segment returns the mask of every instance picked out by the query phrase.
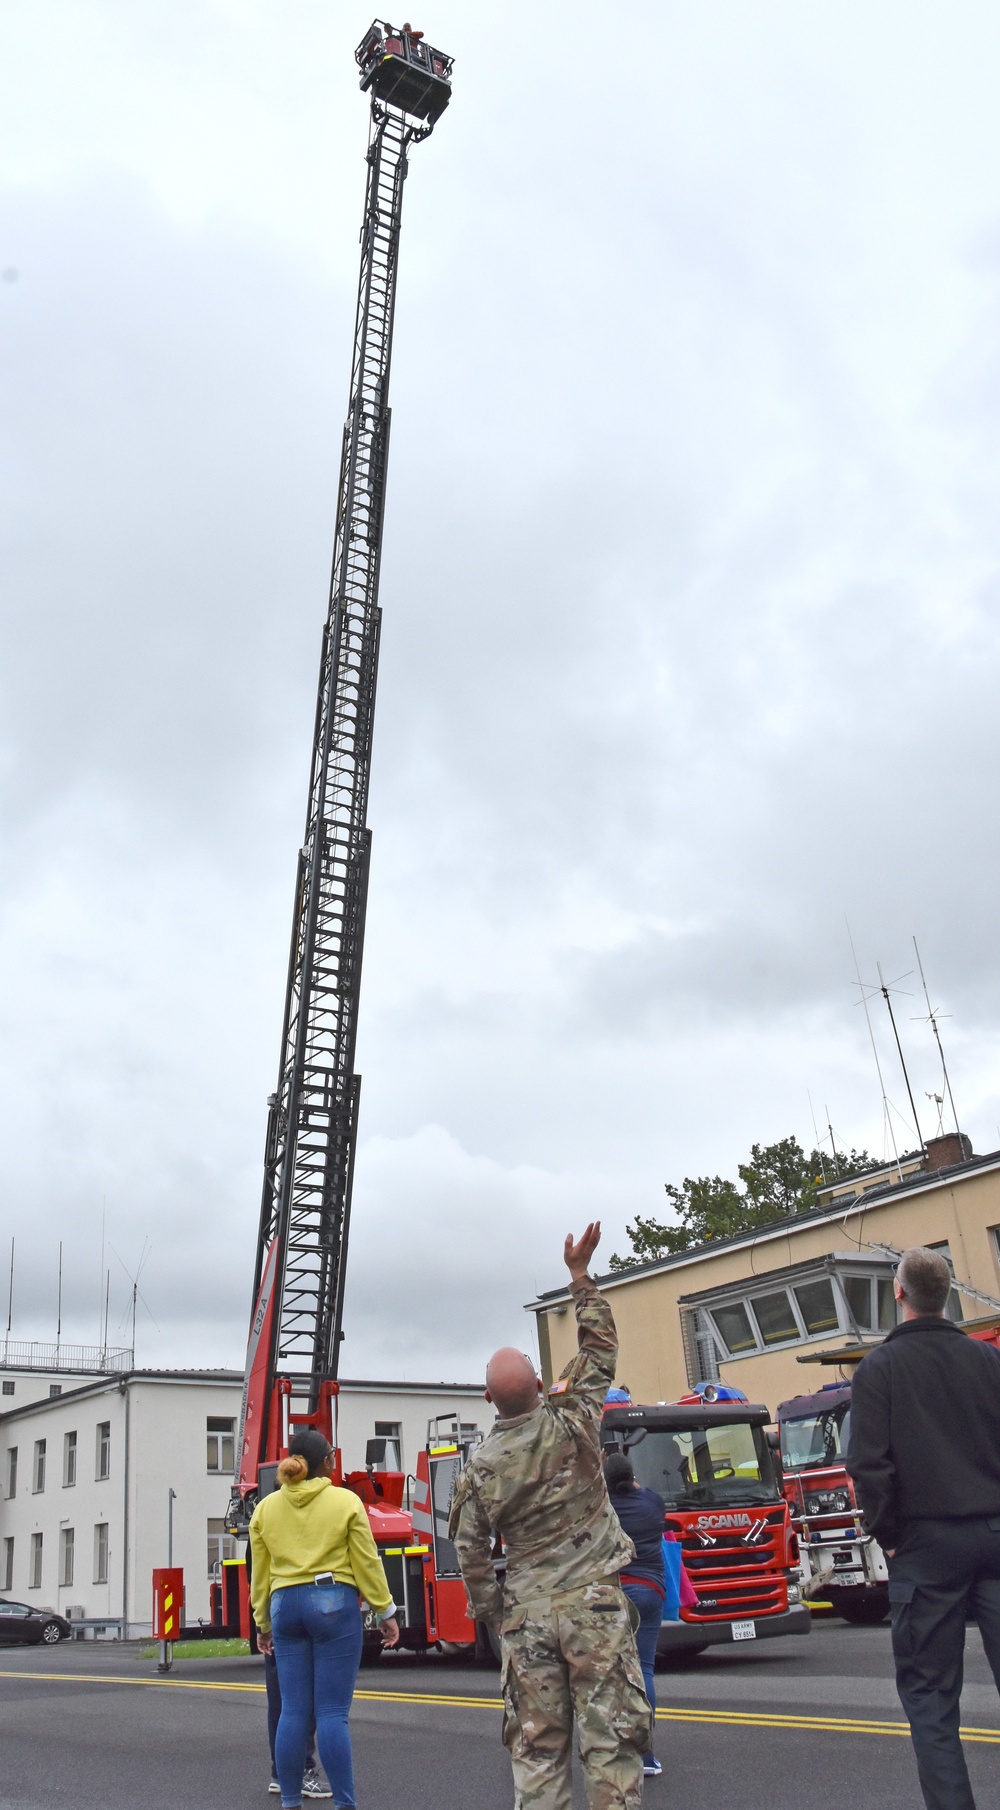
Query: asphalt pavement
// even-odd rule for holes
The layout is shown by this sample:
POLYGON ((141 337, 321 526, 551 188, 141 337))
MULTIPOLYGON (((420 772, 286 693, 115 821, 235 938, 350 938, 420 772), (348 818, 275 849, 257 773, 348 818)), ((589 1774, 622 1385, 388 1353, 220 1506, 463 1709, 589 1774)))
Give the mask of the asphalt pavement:
MULTIPOLYGON (((266 1793, 269 1771, 261 1661, 255 1659, 178 1661, 165 1680, 136 1644, 65 1643, 54 1649, 0 1647, 0 1807, 4 1810, 200 1810, 246 1810, 278 1801, 266 1793)), ((810 1636, 710 1651, 658 1675, 657 1749, 664 1778, 646 1782, 647 1810, 798 1810, 842 1810, 845 1803, 887 1810, 915 1810, 920 1801, 910 1746, 892 1680, 888 1629, 851 1628, 833 1618, 814 1625, 810 1636)), ((362 1672, 352 1720, 359 1806, 370 1810, 510 1810, 513 1800, 508 1761, 501 1745, 497 1674, 440 1656, 401 1655, 362 1672)), ((970 1627, 963 1708, 970 1773, 982 1810, 992 1803, 1000 1733, 1000 1703, 975 1629, 970 1627)))

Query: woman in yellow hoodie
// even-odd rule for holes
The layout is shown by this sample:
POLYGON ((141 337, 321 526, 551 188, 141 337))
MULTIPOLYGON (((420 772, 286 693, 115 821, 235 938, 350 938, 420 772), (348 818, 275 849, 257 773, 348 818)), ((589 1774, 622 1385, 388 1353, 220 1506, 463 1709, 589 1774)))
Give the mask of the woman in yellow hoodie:
POLYGON ((275 1742, 275 1759, 283 1810, 300 1810, 307 1737, 311 1716, 315 1716, 317 1745, 339 1810, 356 1810, 348 1719, 363 1644, 359 1595, 377 1612, 385 1645, 395 1645, 399 1637, 394 1605, 365 1511, 357 1495, 330 1484, 332 1449, 320 1432, 309 1428, 292 1437, 288 1456, 278 1465, 279 1490, 260 1501, 249 1526, 252 1561, 251 1595, 261 1649, 275 1654, 283 1704, 275 1742))

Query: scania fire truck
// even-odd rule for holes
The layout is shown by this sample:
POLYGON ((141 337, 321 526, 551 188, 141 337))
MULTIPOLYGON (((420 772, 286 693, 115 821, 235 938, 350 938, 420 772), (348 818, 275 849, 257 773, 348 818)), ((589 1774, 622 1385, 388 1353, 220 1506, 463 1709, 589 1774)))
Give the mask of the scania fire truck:
POLYGON ((764 1433, 772 1417, 766 1407, 737 1401, 706 1400, 711 1390, 674 1404, 608 1406, 602 1420, 602 1443, 628 1453, 638 1483, 659 1492, 666 1505, 665 1532, 680 1542, 683 1563, 698 1598, 695 1606, 681 1609, 678 1621, 663 1620, 658 1644, 660 1653, 701 1651, 713 1644, 809 1633, 811 1615, 800 1598, 798 1545, 764 1433))

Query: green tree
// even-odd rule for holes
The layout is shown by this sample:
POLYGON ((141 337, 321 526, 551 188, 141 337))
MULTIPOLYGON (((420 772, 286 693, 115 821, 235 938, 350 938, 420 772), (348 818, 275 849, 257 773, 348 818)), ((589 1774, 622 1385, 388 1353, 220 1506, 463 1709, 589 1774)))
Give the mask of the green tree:
POLYGON ((609 1260, 610 1270, 617 1271, 770 1225, 787 1216, 808 1212, 815 1204, 818 1191, 833 1180, 844 1179, 879 1166, 866 1151, 837 1152, 836 1160, 815 1149, 807 1155, 794 1137, 787 1137, 769 1146, 752 1145, 749 1160, 737 1166, 741 1186, 720 1176, 686 1177, 681 1187, 668 1183, 664 1187, 675 1217, 671 1224, 639 1216, 626 1227, 632 1248, 624 1257, 614 1253, 609 1260))

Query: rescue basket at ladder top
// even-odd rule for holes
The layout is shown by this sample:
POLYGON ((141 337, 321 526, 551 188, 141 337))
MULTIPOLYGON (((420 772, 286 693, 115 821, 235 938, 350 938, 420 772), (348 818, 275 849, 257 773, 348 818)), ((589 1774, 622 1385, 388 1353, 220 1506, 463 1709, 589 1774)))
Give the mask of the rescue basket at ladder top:
POLYGON ((357 62, 362 72, 361 89, 373 91, 382 101, 434 126, 451 99, 450 79, 453 60, 424 42, 421 33, 394 27, 377 19, 356 52, 357 62))

